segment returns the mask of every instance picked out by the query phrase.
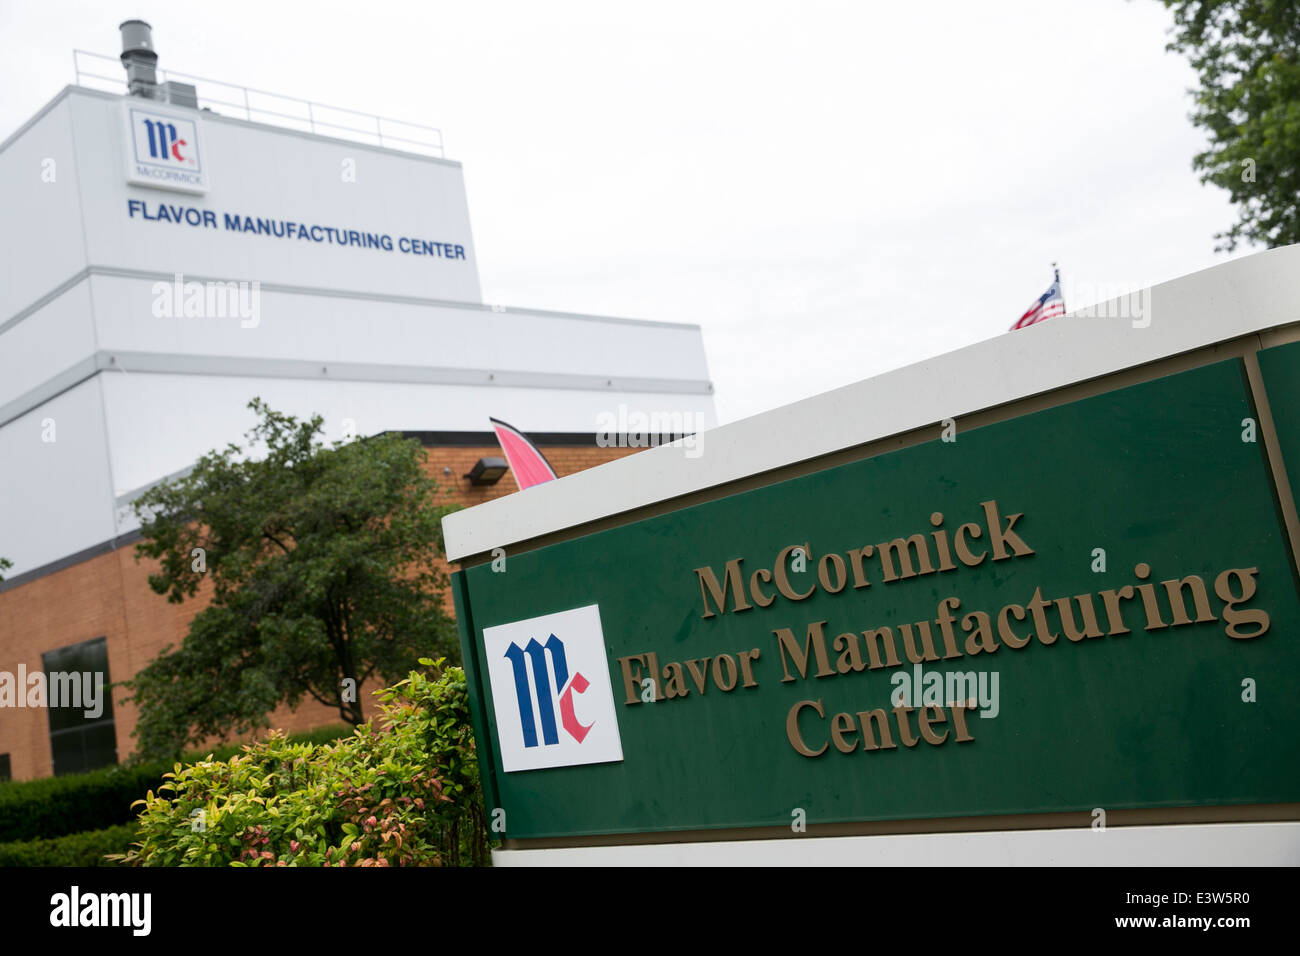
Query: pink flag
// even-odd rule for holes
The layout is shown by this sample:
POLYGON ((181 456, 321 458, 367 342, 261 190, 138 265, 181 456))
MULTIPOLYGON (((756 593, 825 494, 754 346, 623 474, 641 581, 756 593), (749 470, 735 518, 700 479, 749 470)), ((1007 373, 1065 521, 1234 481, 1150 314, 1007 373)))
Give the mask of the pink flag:
POLYGON ((506 423, 496 418, 490 418, 496 435, 520 490, 557 478, 556 474, 540 451, 523 433, 506 423))

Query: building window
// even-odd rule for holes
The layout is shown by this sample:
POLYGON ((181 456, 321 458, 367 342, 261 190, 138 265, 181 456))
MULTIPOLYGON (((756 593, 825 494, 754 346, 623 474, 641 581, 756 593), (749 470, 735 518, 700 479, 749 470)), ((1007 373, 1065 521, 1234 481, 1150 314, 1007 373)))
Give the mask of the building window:
POLYGON ((0 754, 0 781, 8 781, 12 779, 11 768, 11 759, 9 753, 0 754))
POLYGON ((53 771, 56 776, 117 764, 116 734, 110 687, 106 639, 101 637, 44 653, 42 657, 46 680, 53 771))

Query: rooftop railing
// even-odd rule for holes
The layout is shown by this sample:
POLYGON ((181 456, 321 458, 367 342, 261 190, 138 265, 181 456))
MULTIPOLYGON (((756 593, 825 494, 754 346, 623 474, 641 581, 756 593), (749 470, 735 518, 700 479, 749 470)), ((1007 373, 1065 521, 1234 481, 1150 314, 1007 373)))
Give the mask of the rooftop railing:
MULTIPOLYGON (((159 68, 157 72, 159 86, 169 80, 194 85, 199 108, 249 121, 263 122, 298 130, 444 158, 443 135, 437 128, 269 92, 159 68)), ((74 69, 77 85, 122 94, 128 91, 126 77, 119 58, 74 49, 74 69)))

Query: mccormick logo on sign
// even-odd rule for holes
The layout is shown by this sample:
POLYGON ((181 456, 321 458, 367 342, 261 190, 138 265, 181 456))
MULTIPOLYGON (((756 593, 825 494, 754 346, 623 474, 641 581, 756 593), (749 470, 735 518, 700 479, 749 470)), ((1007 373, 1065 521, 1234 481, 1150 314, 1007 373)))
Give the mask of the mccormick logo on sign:
POLYGON ((197 119, 191 116, 128 103, 125 107, 128 181, 135 184, 196 193, 207 192, 208 182, 200 151, 200 137, 197 119))
POLYGON ((598 605, 593 605, 484 629, 484 642, 503 768, 507 772, 584 764, 622 761, 623 756, 598 605))

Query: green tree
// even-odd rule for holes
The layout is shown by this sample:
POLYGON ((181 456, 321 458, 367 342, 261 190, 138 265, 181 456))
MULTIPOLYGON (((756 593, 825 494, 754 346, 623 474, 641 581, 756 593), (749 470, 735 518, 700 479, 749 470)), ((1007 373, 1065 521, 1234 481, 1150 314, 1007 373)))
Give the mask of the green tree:
POLYGON ((1160 0, 1174 15, 1173 38, 1166 49, 1186 54, 1199 77, 1191 120, 1209 134, 1210 147, 1194 157, 1193 168, 1201 173, 1201 181, 1227 189, 1241 219, 1227 231, 1214 237, 1222 242, 1215 251, 1234 250, 1241 240, 1273 247, 1300 242, 1300 4, 1293 0, 1160 0))
MULTIPOLYGON (((12 567, 12 563, 8 560, 4 558, 0 558, 0 572, 2 572, 12 567)), ((3 582, 4 578, 2 573, 0 574, 0 582, 3 582)))
POLYGON ((421 468, 425 453, 418 442, 389 435, 323 445, 320 416, 304 421, 275 412, 255 398, 249 405, 260 417, 246 447, 232 444, 203 456, 187 476, 152 488, 135 502, 143 533, 135 556, 159 559, 160 570, 148 578, 151 588, 176 603, 195 597, 206 582, 212 600, 194 619, 181 647, 165 651, 125 684, 141 711, 136 734, 140 757, 169 757, 207 738, 268 727, 268 714, 283 702, 295 707, 305 696, 337 709, 344 720, 356 726, 364 721, 360 686, 373 676, 388 681, 405 677, 423 655, 459 657, 452 621, 443 609, 444 573, 440 570, 441 518, 449 509, 435 503, 436 485, 421 468))

